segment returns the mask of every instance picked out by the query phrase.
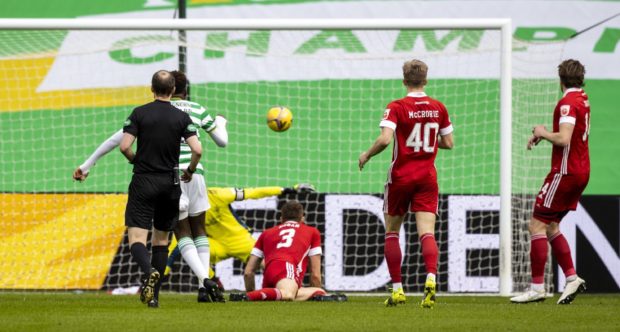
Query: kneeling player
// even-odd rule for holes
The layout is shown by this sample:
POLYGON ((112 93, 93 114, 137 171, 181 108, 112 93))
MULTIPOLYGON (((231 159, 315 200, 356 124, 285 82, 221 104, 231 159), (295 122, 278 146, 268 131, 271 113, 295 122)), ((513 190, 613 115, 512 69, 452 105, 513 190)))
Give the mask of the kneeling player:
POLYGON ((261 301, 305 301, 315 297, 320 297, 327 294, 321 287, 321 256, 322 252, 320 234, 318 229, 304 224, 303 206, 298 201, 289 201, 282 207, 280 224, 263 232, 257 241, 246 266, 244 276, 247 294, 231 294, 231 301, 238 300, 261 301), (259 269, 262 259, 265 259, 265 268, 263 282, 263 288, 255 291, 255 272, 259 269), (310 266, 311 274, 310 283, 312 287, 301 287, 302 280, 305 270, 306 255, 310 266))

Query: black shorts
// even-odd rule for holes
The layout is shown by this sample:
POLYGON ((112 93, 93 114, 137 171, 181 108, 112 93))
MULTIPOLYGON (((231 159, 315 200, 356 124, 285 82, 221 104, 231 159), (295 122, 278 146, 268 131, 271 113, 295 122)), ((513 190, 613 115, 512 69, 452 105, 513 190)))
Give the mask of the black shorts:
POLYGON ((128 227, 136 227, 149 230, 154 226, 155 229, 162 231, 172 231, 175 227, 178 221, 179 209, 179 200, 181 196, 181 189, 179 184, 175 182, 173 174, 134 174, 129 186, 128 199, 125 214, 125 225, 128 227))

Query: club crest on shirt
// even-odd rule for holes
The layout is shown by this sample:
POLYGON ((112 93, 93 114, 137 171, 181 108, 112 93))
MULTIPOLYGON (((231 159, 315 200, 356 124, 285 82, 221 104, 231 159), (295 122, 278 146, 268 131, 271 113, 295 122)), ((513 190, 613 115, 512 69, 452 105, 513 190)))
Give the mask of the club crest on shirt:
POLYGON ((562 116, 568 116, 570 109, 570 105, 562 105, 560 108, 561 117, 562 116))
POLYGON ((386 109, 383 114, 383 119, 385 119, 383 120, 388 119, 390 111, 390 109, 386 109))

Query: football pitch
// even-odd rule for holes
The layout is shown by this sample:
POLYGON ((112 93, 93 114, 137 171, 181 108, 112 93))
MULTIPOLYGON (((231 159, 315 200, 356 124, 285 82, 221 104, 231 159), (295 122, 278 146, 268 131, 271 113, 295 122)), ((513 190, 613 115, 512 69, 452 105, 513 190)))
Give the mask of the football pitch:
POLYGON ((556 306, 557 295, 543 302, 525 305, 510 304, 506 298, 485 296, 441 296, 434 310, 422 309, 418 306, 419 296, 409 295, 407 305, 387 308, 383 306, 383 296, 350 296, 348 303, 318 302, 292 303, 273 302, 251 303, 246 302, 208 303, 196 303, 195 295, 162 293, 160 309, 150 309, 140 303, 137 296, 113 296, 103 293, 41 293, 22 292, 18 293, 0 293, 0 318, 2 331, 194 331, 344 331, 477 330, 499 331, 504 330, 572 331, 577 330, 620 331, 620 295, 581 294, 572 305, 556 306))

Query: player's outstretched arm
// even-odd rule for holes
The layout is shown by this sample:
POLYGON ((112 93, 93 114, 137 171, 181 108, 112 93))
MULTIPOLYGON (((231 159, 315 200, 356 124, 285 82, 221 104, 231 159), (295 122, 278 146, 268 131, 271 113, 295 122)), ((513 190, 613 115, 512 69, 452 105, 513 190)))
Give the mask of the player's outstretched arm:
POLYGON ((115 133, 98 146, 94 152, 74 171, 73 175, 73 179, 79 181, 85 180, 89 173, 90 168, 94 166, 99 159, 111 151, 119 145, 122 139, 123 135, 122 129, 115 133))
POLYGON ((377 138, 371 147, 366 151, 361 154, 358 160, 358 164, 360 171, 361 171, 366 163, 374 156, 378 154, 384 150, 391 142, 393 137, 394 131, 392 128, 386 127, 382 127, 381 134, 377 138))
POLYGON ((438 147, 441 149, 452 149, 454 146, 454 142, 453 135, 451 132, 450 134, 444 135, 439 135, 438 147))
POLYGON ((245 287, 247 292, 254 291, 255 289, 255 272, 259 269, 260 265, 262 259, 254 255, 250 255, 245 267, 244 274, 244 279, 245 287))
POLYGON ((226 126, 227 124, 227 119, 221 115, 217 115, 214 120, 215 126, 211 131, 207 131, 211 138, 216 144, 217 146, 222 147, 226 147, 228 142, 228 134, 226 126))
POLYGON ((570 144, 571 139, 574 128, 574 125, 570 123, 560 123, 558 132, 550 132, 546 129, 544 125, 539 125, 533 128, 532 132, 535 137, 547 140, 553 144, 560 147, 564 147, 570 144))

